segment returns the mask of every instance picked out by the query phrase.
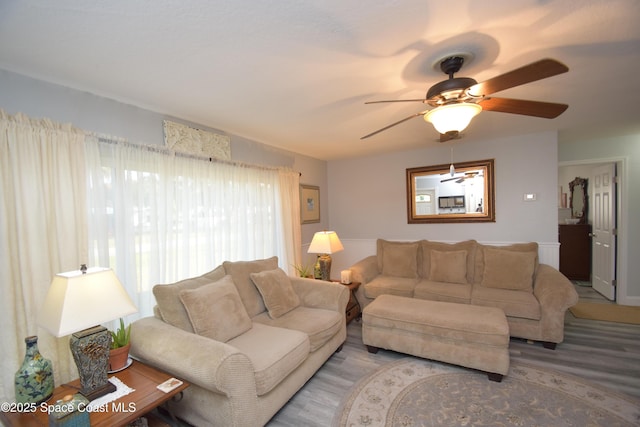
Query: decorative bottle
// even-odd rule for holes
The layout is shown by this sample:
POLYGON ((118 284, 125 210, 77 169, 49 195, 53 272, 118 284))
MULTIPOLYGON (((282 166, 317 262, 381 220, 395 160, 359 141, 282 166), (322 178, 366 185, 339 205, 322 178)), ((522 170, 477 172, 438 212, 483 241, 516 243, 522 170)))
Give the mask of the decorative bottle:
POLYGON ((46 400, 52 395, 54 388, 54 380, 51 360, 43 357, 39 351, 37 343, 38 336, 30 336, 25 338, 26 348, 25 356, 22 364, 15 375, 15 395, 17 403, 40 403, 46 400))

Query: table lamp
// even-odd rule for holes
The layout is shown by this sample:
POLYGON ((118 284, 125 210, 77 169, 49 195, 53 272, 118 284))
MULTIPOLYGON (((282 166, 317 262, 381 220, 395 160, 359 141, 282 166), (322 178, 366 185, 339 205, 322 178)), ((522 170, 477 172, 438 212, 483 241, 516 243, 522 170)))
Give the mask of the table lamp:
POLYGON ((316 271, 315 277, 318 279, 329 281, 330 277, 331 264, 332 260, 330 254, 344 250, 343 246, 338 237, 337 233, 333 231, 322 231, 320 232, 316 232, 308 249, 308 253, 314 253, 319 254, 317 258, 315 271, 316 271))
POLYGON ((57 337, 70 335, 70 348, 80 376, 81 393, 89 400, 93 400, 116 390, 115 386, 107 378, 109 350, 111 342, 111 333, 100 324, 137 312, 137 309, 112 269, 96 267, 87 269, 83 264, 80 270, 57 274, 53 279, 41 310, 38 324, 57 337))

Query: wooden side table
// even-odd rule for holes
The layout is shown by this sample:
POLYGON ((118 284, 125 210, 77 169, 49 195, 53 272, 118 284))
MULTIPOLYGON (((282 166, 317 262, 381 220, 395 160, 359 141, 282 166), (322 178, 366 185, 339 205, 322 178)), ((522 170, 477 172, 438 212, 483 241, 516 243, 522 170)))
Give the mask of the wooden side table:
POLYGON ((347 284, 341 282, 337 280, 331 280, 340 284, 347 287, 350 291, 350 298, 346 308, 346 323, 348 324, 354 319, 358 320, 361 316, 361 307, 359 302, 356 296, 356 291, 361 283, 359 282, 354 282, 347 284))
MULTIPOLYGON (((175 396, 179 395, 183 390, 189 387, 189 383, 185 382, 166 394, 155 387, 173 376, 156 369, 135 359, 130 367, 113 375, 135 391, 105 405, 103 410, 90 413, 90 423, 92 427, 101 427, 124 426, 130 423, 154 409, 166 403, 175 396)), ((61 400, 65 395, 77 393, 80 387, 79 379, 55 388, 52 397, 44 404, 39 404, 35 412, 12 412, 4 411, 0 412, 0 421, 7 426, 18 426, 25 427, 48 426, 48 416, 46 412, 46 407, 55 404, 56 400, 61 400)))

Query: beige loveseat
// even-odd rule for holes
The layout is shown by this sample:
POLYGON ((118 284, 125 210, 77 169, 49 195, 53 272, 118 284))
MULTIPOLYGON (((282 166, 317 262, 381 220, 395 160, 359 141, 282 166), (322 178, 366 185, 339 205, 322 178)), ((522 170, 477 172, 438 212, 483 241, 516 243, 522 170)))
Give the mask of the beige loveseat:
POLYGON ((278 268, 277 257, 243 262, 226 262, 209 273, 169 285, 156 285, 153 290, 157 303, 154 316, 141 319, 132 324, 131 355, 190 383, 180 403, 172 403, 171 408, 177 416, 196 426, 254 427, 264 425, 305 383, 346 340, 345 308, 349 298, 348 288, 339 284, 291 277, 278 268))
POLYGON ((379 239, 377 243, 377 253, 362 260, 351 266, 353 280, 361 282, 356 295, 363 308, 379 295, 387 294, 438 301, 494 307, 503 309, 509 325, 510 336, 543 342, 544 346, 552 349, 563 340, 565 311, 578 302, 578 296, 571 282, 557 270, 550 266, 538 262, 538 243, 526 243, 503 246, 488 246, 472 240, 451 244, 425 240, 409 242, 390 241, 379 239))

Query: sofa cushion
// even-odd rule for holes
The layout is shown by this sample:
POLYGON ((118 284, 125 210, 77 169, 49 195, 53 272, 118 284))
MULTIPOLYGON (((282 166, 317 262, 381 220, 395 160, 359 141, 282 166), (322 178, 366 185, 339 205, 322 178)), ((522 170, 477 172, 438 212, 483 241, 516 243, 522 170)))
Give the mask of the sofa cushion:
POLYGON ((416 285, 414 291, 414 298, 436 301, 448 302, 465 304, 469 304, 471 300, 472 285, 466 283, 462 284, 458 283, 441 282, 426 280, 420 280, 416 285))
POLYGON ((262 271, 278 269, 278 258, 275 256, 267 259, 248 261, 234 261, 236 262, 227 261, 223 262, 223 266, 226 273, 231 275, 246 309, 250 317, 254 316, 265 311, 265 306, 258 290, 250 277, 250 273, 257 273, 262 271))
POLYGON ((407 278, 418 278, 418 258, 419 242, 397 242, 378 239, 377 244, 378 269, 383 275, 407 278))
POLYGON ((261 396, 272 390, 307 358, 310 350, 309 339, 305 333, 295 330, 270 326, 254 322, 250 330, 226 343, 236 348, 247 356, 253 364, 257 395, 261 396))
POLYGON ((282 269, 278 268, 277 269, 264 271, 257 273, 251 273, 250 276, 262 296, 265 305, 271 318, 277 318, 292 310, 300 305, 300 299, 292 287, 291 282, 287 274, 282 269))
POLYGON ((300 306, 277 318, 272 318, 265 312, 253 318, 252 322, 278 327, 297 330, 306 334, 310 341, 310 351, 313 352, 321 347, 340 331, 344 321, 343 315, 337 311, 324 309, 300 306))
POLYGON ((413 297, 414 291, 417 281, 415 278, 405 278, 394 276, 379 275, 372 280, 364 285, 364 293, 367 298, 375 298, 381 295, 386 294, 408 297, 413 297))
POLYGON ((508 317, 522 318, 525 319, 540 320, 541 316, 541 310, 540 305, 537 299, 531 292, 514 290, 502 289, 485 287, 481 285, 474 285, 472 291, 471 304, 484 306, 501 308, 508 317))
POLYGON ((218 341, 225 342, 247 331, 252 327, 252 323, 243 305, 233 280, 228 275, 215 282, 193 289, 181 290, 179 296, 187 312, 195 333, 218 341))
POLYGON ((484 253, 484 263, 483 278, 481 284, 487 287, 527 291, 532 292, 533 275, 535 270, 535 261, 537 254, 533 252, 522 252, 490 248, 485 248, 484 253))
POLYGON ((474 268, 476 251, 478 244, 475 240, 469 240, 451 244, 447 243, 422 240, 420 243, 422 260, 421 265, 422 267, 420 276, 425 279, 429 279, 431 276, 431 269, 435 261, 431 259, 432 251, 445 252, 450 252, 467 251, 466 262, 466 281, 463 283, 474 283, 474 268))
POLYGON ((186 279, 172 284, 160 284, 153 287, 153 293, 156 299, 158 310, 161 316, 162 320, 176 327, 189 332, 194 332, 192 325, 184 306, 179 297, 181 290, 194 289, 218 280, 225 276, 225 270, 221 265, 213 270, 198 277, 186 279))
POLYGON ((431 250, 429 280, 432 281, 452 283, 463 284, 467 284, 467 280, 466 276, 467 270, 467 250, 453 251, 445 251, 431 250))

